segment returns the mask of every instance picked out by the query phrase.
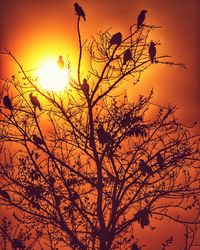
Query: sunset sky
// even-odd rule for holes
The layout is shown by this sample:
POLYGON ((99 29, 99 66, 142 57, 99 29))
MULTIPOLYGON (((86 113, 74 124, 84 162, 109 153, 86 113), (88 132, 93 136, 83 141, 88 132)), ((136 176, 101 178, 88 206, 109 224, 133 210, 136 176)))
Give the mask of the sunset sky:
MULTIPOLYGON (((189 125, 194 121, 200 121, 200 114, 199 110, 200 100, 200 86, 199 81, 200 75, 199 71, 200 41, 199 31, 200 17, 198 13, 200 2, 197 0, 170 0, 166 1, 154 0, 131 0, 117 1, 113 0, 107 1, 103 0, 99 1, 83 0, 78 2, 85 10, 87 22, 82 21, 82 31, 84 39, 90 39, 92 35, 96 35, 98 31, 113 27, 113 32, 121 31, 125 34, 129 32, 129 27, 136 22, 138 14, 142 9, 148 9, 146 23, 159 25, 163 28, 152 33, 152 39, 161 42, 161 46, 157 47, 158 54, 165 54, 172 55, 175 62, 184 62, 187 66, 187 70, 175 67, 169 67, 165 65, 158 65, 154 66, 145 73, 139 85, 135 87, 134 91, 139 93, 144 90, 150 90, 153 86, 156 100, 162 104, 172 103, 177 105, 180 109, 179 114, 182 120, 189 125)), ((76 18, 73 6, 74 1, 65 0, 0 0, 0 48, 7 48, 17 57, 25 69, 34 69, 42 62, 49 59, 56 58, 61 54, 72 61, 72 64, 75 63, 76 54, 73 52, 77 51, 76 18)), ((0 74, 3 76, 11 74, 11 60, 5 56, 1 56, 1 69, 0 74)))
MULTIPOLYGON (((142 93, 154 89, 156 103, 167 105, 171 103, 179 107, 178 116, 182 122, 190 127, 194 121, 200 122, 200 69, 199 65, 200 51, 200 36, 199 32, 200 20, 199 10, 200 4, 200 0, 125 0, 121 1, 113 0, 82 0, 77 2, 82 6, 85 11, 86 17, 86 22, 82 21, 81 24, 83 40, 89 40, 93 35, 95 36, 100 30, 104 31, 112 26, 112 33, 120 31, 124 34, 128 34, 130 26, 136 23, 138 15, 142 9, 148 10, 145 23, 149 24, 162 26, 162 28, 152 33, 151 39, 162 42, 157 49, 157 54, 172 55, 172 61, 186 63, 187 69, 162 65, 153 65, 145 72, 140 81, 136 86, 132 87, 129 93, 129 98, 134 93, 142 93)), ((57 59, 60 54, 66 59, 69 59, 75 67, 78 45, 76 29, 77 17, 73 8, 74 1, 68 0, 0 0, 0 51, 3 52, 3 48, 10 50, 22 64, 25 70, 36 69, 40 63, 50 59, 57 59)), ((13 74, 14 64, 11 59, 4 55, 0 55, 0 78, 6 78, 13 74)), ((163 236, 164 228, 161 229, 163 236)))

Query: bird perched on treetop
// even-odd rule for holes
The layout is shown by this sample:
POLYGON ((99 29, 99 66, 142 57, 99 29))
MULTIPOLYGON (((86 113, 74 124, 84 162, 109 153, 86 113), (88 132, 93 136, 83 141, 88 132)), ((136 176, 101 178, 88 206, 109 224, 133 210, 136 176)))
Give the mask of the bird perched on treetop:
POLYGON ((124 52, 123 61, 123 65, 124 65, 129 61, 132 59, 132 54, 130 49, 128 49, 124 52))
POLYGON ((11 101, 9 97, 8 96, 4 96, 3 101, 4 106, 11 110, 13 109, 11 101))
POLYGON ((141 159, 139 165, 139 167, 143 175, 146 175, 146 173, 152 175, 153 177, 153 172, 150 166, 147 165, 143 159, 141 159))
POLYGON ((39 101, 37 97, 35 95, 34 97, 32 93, 29 94, 29 95, 31 103, 33 104, 34 108, 38 107, 41 112, 41 106, 39 101))
POLYGON ((81 17, 81 15, 86 22, 85 14, 81 6, 80 7, 78 3, 74 3, 74 7, 77 15, 80 17, 81 17))
POLYGON ((84 77, 83 81, 83 85, 82 83, 81 88, 83 92, 86 97, 89 96, 89 84, 88 84, 86 79, 84 77))
POLYGON ((138 29, 142 26, 145 19, 145 15, 147 11, 148 10, 142 10, 138 16, 137 25, 137 29, 138 29))
POLYGON ((40 138, 35 134, 33 134, 33 140, 36 145, 40 145, 44 144, 44 140, 40 138))
POLYGON ((119 46, 120 45, 122 40, 122 36, 121 32, 119 32, 115 34, 111 37, 110 41, 109 48, 113 45, 115 45, 119 46))
POLYGON ((158 151, 157 156, 157 162, 160 168, 162 169, 163 168, 165 163, 164 164, 164 160, 160 153, 158 151))
POLYGON ((156 49, 155 45, 156 45, 152 40, 150 43, 149 50, 149 54, 151 62, 152 63, 154 63, 154 59, 156 54, 156 49))
POLYGON ((60 55, 58 60, 57 63, 58 67, 61 69, 65 68, 64 67, 64 62, 62 58, 62 55, 60 55))

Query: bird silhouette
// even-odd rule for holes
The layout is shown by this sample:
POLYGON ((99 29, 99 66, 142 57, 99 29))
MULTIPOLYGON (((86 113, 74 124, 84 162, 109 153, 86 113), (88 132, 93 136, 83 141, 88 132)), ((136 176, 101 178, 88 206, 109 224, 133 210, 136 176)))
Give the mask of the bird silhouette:
POLYGON ((138 221, 138 222, 141 226, 143 229, 144 227, 149 225, 149 213, 147 209, 144 209, 139 211, 135 214, 134 219, 138 221))
POLYGON ((33 140, 36 145, 40 145, 44 144, 44 140, 40 138, 35 134, 33 134, 33 140))
POLYGON ((138 29, 142 26, 145 19, 145 15, 147 11, 148 10, 142 10, 138 16, 137 25, 137 29, 138 29))
POLYGON ((102 144, 107 143, 111 141, 111 137, 110 133, 105 131, 102 124, 98 127, 97 132, 98 138, 100 143, 102 144))
POLYGON ((57 63, 58 67, 61 69, 65 68, 64 67, 64 62, 62 58, 62 55, 60 55, 58 60, 57 63))
POLYGON ((138 246, 136 246, 138 245, 134 243, 131 248, 131 250, 139 250, 138 246))
POLYGON ((157 156, 157 162, 160 168, 162 169, 163 168, 165 163, 164 164, 164 160, 160 153, 158 151, 157 156))
POLYGON ((8 96, 4 96, 3 101, 4 106, 11 110, 13 109, 13 108, 10 98, 8 96))
POLYGON ((123 61, 123 65, 124 65, 129 61, 132 59, 132 54, 130 49, 128 49, 124 52, 123 61))
POLYGON ((77 15, 80 17, 81 17, 81 15, 86 22, 85 14, 82 8, 78 3, 74 3, 74 7, 77 15))
POLYGON ((156 45, 152 40, 150 43, 149 50, 149 54, 151 62, 152 63, 154 63, 154 59, 156 54, 156 49, 155 45, 156 45))
POLYGON ((83 92, 86 97, 89 96, 89 84, 88 84, 86 79, 83 79, 83 85, 82 83, 81 88, 83 92))
POLYGON ((0 195, 5 199, 9 201, 11 201, 11 199, 7 191, 3 190, 0 190, 0 195))
POLYGON ((34 108, 38 107, 41 112, 41 106, 39 101, 37 97, 35 95, 34 97, 32 93, 29 94, 29 95, 31 103, 33 104, 34 108))
POLYGON ((139 167, 143 175, 144 175, 148 174, 153 176, 153 172, 150 166, 147 165, 143 159, 141 159, 139 165, 139 167))
POLYGON ((109 48, 113 45, 115 45, 119 46, 120 45, 122 40, 122 36, 121 32, 119 32, 115 34, 111 37, 110 41, 109 48))
POLYGON ((12 249, 15 250, 20 249, 24 249, 24 246, 21 239, 13 239, 12 244, 12 249))

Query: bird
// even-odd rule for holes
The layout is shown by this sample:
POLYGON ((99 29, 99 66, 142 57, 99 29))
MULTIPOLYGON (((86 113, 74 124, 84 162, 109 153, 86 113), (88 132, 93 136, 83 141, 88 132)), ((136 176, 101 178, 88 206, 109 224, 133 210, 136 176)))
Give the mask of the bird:
POLYGON ((44 144, 44 140, 40 138, 35 134, 33 134, 33 140, 36 145, 40 145, 44 144))
POLYGON ((138 245, 134 243, 131 248, 131 250, 139 250, 138 246, 136 246, 138 245))
POLYGON ((29 95, 31 103, 33 104, 34 108, 38 107, 41 112, 41 106, 39 101, 37 97, 35 95, 34 97, 32 93, 29 94, 29 95))
POLYGON ((130 49, 128 49, 124 52, 123 59, 123 65, 124 65, 129 61, 132 59, 132 54, 130 49))
POLYGON ((5 199, 9 201, 11 201, 11 199, 8 193, 9 192, 7 192, 4 190, 0 190, 0 195, 5 199))
POLYGON ((134 219, 135 220, 137 220, 139 224, 140 224, 143 229, 145 225, 146 226, 149 225, 149 211, 146 209, 144 209, 139 211, 135 214, 134 219))
POLYGON ((138 16, 137 25, 137 29, 138 29, 142 26, 145 19, 145 15, 147 11, 148 10, 142 10, 138 16))
POLYGON ((102 124, 98 127, 97 132, 98 138, 100 143, 102 144, 107 143, 111 141, 111 137, 110 133, 105 131, 102 124))
POLYGON ((13 109, 13 108, 10 98, 8 96, 4 96, 3 101, 4 106, 11 110, 13 109))
POLYGON ((160 153, 158 151, 157 156, 157 162, 160 168, 162 169, 163 168, 165 163, 164 164, 164 160, 160 153))
POLYGON ((146 175, 146 173, 152 175, 153 177, 153 172, 150 166, 147 165, 143 159, 141 159, 139 165, 139 167, 143 175, 146 175))
POLYGON ((86 22, 85 14, 82 8, 78 3, 74 3, 74 7, 77 15, 80 17, 81 17, 81 15, 86 22))
POLYGON ((89 84, 88 84, 86 79, 84 77, 83 81, 83 85, 82 83, 81 88, 83 92, 86 97, 89 96, 89 84))
POLYGON ((57 63, 58 67, 61 69, 65 68, 64 67, 64 62, 62 58, 62 55, 60 55, 58 60, 57 63))
POLYGON ((24 249, 24 246, 21 239, 13 239, 12 245, 12 249, 16 250, 17 249, 24 249))
POLYGON ((116 45, 119 46, 120 45, 122 40, 122 36, 121 32, 117 32, 119 33, 115 33, 111 38, 110 40, 109 49, 112 45, 116 45))
POLYGON ((156 45, 152 40, 150 43, 149 50, 149 54, 151 62, 152 63, 154 63, 154 59, 156 54, 156 49, 155 45, 156 45))

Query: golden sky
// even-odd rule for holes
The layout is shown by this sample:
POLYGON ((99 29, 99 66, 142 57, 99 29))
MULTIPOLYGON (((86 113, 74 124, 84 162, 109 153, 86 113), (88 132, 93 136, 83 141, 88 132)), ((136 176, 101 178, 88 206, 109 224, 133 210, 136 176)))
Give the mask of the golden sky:
MULTIPOLYGON (((200 102, 200 81, 199 65, 200 47, 199 49, 200 39, 199 33, 200 17, 198 12, 200 5, 200 0, 170 0, 166 1, 156 0, 125 0, 121 1, 111 0, 83 0, 78 2, 85 10, 87 22, 82 21, 82 32, 85 39, 89 39, 92 35, 96 35, 98 31, 112 27, 114 32, 121 31, 126 35, 129 31, 129 26, 136 22, 138 14, 142 9, 148 9, 146 23, 158 25, 162 26, 162 29, 152 33, 152 39, 161 41, 161 45, 157 49, 157 54, 165 54, 172 55, 174 61, 186 63, 188 69, 177 68, 164 65, 155 65, 146 72, 142 78, 140 84, 134 88, 134 92, 139 93, 144 90, 154 89, 156 100, 162 104, 172 103, 181 108, 179 112, 180 118, 189 125, 194 121, 200 121, 200 114, 199 110, 200 102)), ((0 0, 0 48, 6 48, 12 51, 26 69, 32 69, 38 66, 40 62, 53 58, 57 58, 59 54, 63 55, 66 60, 67 56, 74 64, 76 55, 75 53, 78 44, 76 38, 76 18, 73 6, 74 1, 67 0, 0 0)), ((12 63, 7 57, 1 56, 0 72, 1 76, 9 75, 12 63)))

